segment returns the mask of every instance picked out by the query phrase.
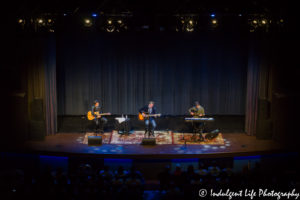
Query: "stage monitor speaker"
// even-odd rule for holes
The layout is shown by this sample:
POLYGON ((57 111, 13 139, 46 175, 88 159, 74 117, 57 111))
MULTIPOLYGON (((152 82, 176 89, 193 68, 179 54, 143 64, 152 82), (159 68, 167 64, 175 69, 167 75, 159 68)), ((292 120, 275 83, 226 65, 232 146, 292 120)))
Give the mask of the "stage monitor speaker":
POLYGON ((102 143, 102 137, 100 136, 88 136, 88 145, 95 146, 101 145, 102 143))
POLYGON ((213 139, 217 137, 219 133, 219 130, 217 129, 213 131, 211 131, 211 132, 206 134, 205 137, 205 139, 209 140, 213 139))
POLYGON ((145 145, 156 145, 156 139, 154 138, 143 138, 142 141, 142 143, 140 144, 145 145))

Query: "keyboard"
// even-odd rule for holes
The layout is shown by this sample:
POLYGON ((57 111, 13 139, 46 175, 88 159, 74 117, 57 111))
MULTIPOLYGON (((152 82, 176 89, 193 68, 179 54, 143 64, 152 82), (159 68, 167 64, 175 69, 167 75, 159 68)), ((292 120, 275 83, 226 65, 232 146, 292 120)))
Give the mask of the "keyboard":
POLYGON ((209 118, 203 117, 201 118, 185 118, 185 121, 188 122, 213 122, 214 120, 215 119, 211 117, 209 118))

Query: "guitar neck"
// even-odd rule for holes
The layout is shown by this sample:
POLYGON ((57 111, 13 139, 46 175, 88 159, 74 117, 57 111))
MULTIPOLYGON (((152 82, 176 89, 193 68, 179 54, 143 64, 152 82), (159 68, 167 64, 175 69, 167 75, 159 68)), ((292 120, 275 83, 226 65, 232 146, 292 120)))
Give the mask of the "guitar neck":
POLYGON ((110 115, 110 113, 98 113, 100 114, 95 114, 99 116, 100 115, 110 115))
POLYGON ((160 116, 162 114, 147 114, 146 116, 150 117, 153 116, 160 116))

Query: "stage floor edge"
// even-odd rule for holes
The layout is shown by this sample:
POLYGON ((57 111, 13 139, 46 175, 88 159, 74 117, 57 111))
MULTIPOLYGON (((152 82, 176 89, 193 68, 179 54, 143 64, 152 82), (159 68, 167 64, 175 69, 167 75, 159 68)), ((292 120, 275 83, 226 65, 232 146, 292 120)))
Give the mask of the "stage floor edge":
POLYGON ((138 144, 103 144, 99 146, 91 146, 79 142, 80 138, 84 137, 85 133, 59 133, 52 136, 48 136, 42 141, 29 141, 14 151, 21 151, 24 153, 36 153, 45 155, 68 156, 93 156, 107 158, 152 158, 162 159, 183 158, 212 158, 221 157, 244 156, 268 154, 282 152, 286 151, 282 145, 272 140, 260 140, 253 136, 249 136, 244 133, 223 133, 224 145, 178 144, 144 145, 138 144))

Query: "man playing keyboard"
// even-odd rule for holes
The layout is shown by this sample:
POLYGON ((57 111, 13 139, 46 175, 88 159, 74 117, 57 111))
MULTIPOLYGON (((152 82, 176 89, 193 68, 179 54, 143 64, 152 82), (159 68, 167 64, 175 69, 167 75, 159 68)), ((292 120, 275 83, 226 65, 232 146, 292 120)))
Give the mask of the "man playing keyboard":
MULTIPOLYGON (((198 101, 196 101, 194 106, 193 107, 189 109, 189 113, 195 118, 199 118, 204 116, 205 114, 204 108, 200 105, 198 101)), ((199 132, 199 138, 200 136, 199 140, 202 141, 204 140, 203 136, 202 136, 204 124, 203 122, 195 121, 192 123, 193 127, 193 131, 196 137, 197 132, 198 134, 199 132)))

